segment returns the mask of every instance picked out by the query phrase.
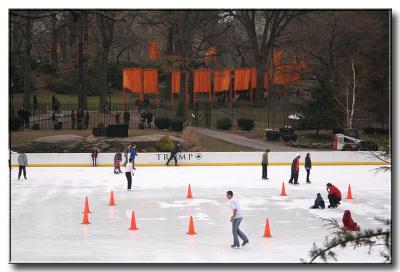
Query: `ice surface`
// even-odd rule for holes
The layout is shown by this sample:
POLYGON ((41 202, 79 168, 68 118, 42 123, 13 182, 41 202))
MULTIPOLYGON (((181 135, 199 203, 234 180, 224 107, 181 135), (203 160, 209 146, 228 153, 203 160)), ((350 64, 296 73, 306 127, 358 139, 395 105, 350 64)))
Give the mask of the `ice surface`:
MULTIPOLYGON (((11 262, 225 262, 276 262, 285 263, 300 262, 300 258, 307 258, 314 241, 320 246, 329 232, 323 225, 322 218, 335 218, 341 221, 344 209, 350 209, 354 220, 364 228, 382 225, 374 217, 390 218, 390 200, 391 188, 390 173, 374 173, 375 166, 314 166, 311 173, 312 184, 305 184, 305 171, 301 171, 299 180, 300 186, 287 186, 290 166, 274 166, 269 168, 269 181, 261 181, 261 167, 143 167, 137 169, 133 178, 134 191, 127 192, 125 174, 115 175, 111 167, 85 168, 27 168, 28 180, 17 180, 17 169, 12 169, 11 190, 11 262), (239 250, 229 248, 232 241, 230 218, 231 212, 224 193, 230 189, 239 198, 244 218, 240 227, 250 238, 250 246, 239 250), (327 203, 325 187, 327 181, 338 185, 345 199, 348 184, 351 183, 354 200, 344 200, 338 209, 310 210, 317 192, 321 193, 327 203), (88 196, 91 213, 89 215, 90 225, 81 225, 85 196, 88 196), (194 217, 197 235, 186 235, 190 214, 194 217), (131 210, 135 209, 138 231, 129 231, 131 210), (265 220, 269 217, 272 239, 263 238, 265 220), (116 206, 108 207, 109 195, 112 189, 115 195, 116 206), (287 197, 279 197, 282 181, 286 183, 287 197), (189 182, 192 189, 194 199, 185 199, 189 182)), ((354 250, 350 248, 337 250, 339 262, 382 262, 376 251, 373 255, 366 255, 367 250, 354 250)))

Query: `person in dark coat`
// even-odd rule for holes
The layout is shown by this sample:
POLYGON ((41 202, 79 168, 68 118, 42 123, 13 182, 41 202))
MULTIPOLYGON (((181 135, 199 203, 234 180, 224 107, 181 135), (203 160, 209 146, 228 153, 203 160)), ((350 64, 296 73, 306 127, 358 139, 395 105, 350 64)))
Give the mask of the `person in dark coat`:
POLYGON ((305 167, 307 174, 306 184, 307 183, 311 183, 310 178, 309 180, 310 173, 311 167, 312 169, 312 164, 310 156, 310 152, 309 154, 308 152, 305 158, 305 167))
POLYGON ((330 204, 328 207, 329 208, 336 208, 340 203, 341 199, 342 199, 340 190, 336 187, 330 183, 329 182, 326 186, 328 194, 328 197, 330 204))
POLYGON ((24 128, 25 126, 25 112, 22 106, 18 111, 18 115, 21 121, 21 128, 24 128))
POLYGON ((268 160, 268 155, 270 151, 269 149, 265 149, 267 150, 263 153, 262 158, 262 163, 261 161, 262 169, 262 178, 264 181, 264 179, 268 180, 267 174, 268 160))
POLYGON ((129 145, 124 149, 124 154, 125 160, 124 165, 125 167, 128 162, 130 155, 131 148, 131 144, 127 144, 129 145))
POLYGON ((141 119, 140 117, 140 123, 141 123, 143 128, 147 127, 146 126, 146 113, 145 111, 141 111, 140 115, 141 119))
POLYGON ((293 179, 294 181, 294 185, 298 185, 299 167, 299 162, 300 156, 298 153, 297 155, 292 162, 291 169, 291 178, 290 176, 289 184, 293 184, 293 179))
POLYGON ((124 122, 124 123, 129 125, 130 117, 130 113, 125 109, 123 116, 124 122))
POLYGON ((121 123, 120 122, 121 112, 117 112, 115 116, 116 125, 117 124, 121 123))
POLYGON ((324 209, 325 207, 325 203, 320 193, 319 194, 318 192, 317 197, 314 202, 314 205, 309 208, 313 209, 324 209))
POLYGON ((88 129, 90 116, 89 117, 89 113, 90 112, 86 111, 84 119, 84 128, 87 129, 88 129))
POLYGON ((180 144, 178 143, 172 150, 170 156, 170 157, 167 162, 166 164, 168 167, 170 162, 173 158, 175 162, 175 166, 178 166, 177 161, 177 154, 181 151, 180 148, 180 144))
POLYGON ((30 127, 30 116, 31 114, 29 110, 26 110, 24 114, 25 114, 24 118, 25 122, 25 127, 28 128, 30 127))
POLYGON ((74 111, 75 110, 72 110, 70 115, 71 119, 71 129, 75 129, 76 115, 74 111))
POLYGON ((151 128, 151 124, 153 121, 153 114, 152 112, 148 110, 146 113, 145 117, 146 119, 147 127, 150 128, 151 128))
POLYGON ((344 227, 345 230, 350 231, 360 231, 360 228, 357 223, 353 221, 351 214, 349 210, 345 210, 342 220, 344 227))
POLYGON ((92 160, 92 164, 93 166, 97 166, 97 159, 99 151, 99 148, 98 147, 94 148, 94 149, 91 154, 92 160))

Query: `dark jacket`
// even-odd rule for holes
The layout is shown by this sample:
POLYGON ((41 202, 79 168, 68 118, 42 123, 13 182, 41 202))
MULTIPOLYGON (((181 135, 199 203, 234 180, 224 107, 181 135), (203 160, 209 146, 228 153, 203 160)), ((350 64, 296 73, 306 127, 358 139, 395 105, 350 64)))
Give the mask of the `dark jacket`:
POLYGON ((321 196, 320 195, 318 196, 317 197, 314 202, 314 205, 310 208, 315 209, 319 209, 317 208, 324 209, 325 207, 325 203, 321 196))
POLYGON ((136 148, 132 147, 131 146, 130 153, 130 158, 134 160, 135 158, 138 154, 137 153, 136 148))
POLYGON ((126 111, 125 111, 123 115, 123 118, 126 123, 130 121, 130 113, 126 111))
POLYGON ((306 156, 305 161, 305 168, 307 169, 308 168, 312 168, 312 164, 311 159, 309 156, 306 156))
POLYGON ((172 148, 171 154, 175 154, 175 155, 181 151, 179 146, 176 145, 173 149, 172 148))
POLYGON ((292 162, 291 169, 292 172, 296 172, 298 171, 297 168, 298 160, 300 160, 296 157, 292 162))

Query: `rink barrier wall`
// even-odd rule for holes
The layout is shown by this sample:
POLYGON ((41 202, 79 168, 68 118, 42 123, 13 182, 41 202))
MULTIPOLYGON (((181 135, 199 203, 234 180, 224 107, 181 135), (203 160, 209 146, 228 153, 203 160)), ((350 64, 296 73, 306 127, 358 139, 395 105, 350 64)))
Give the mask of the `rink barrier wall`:
MULTIPOLYGON (((178 154, 178 164, 181 166, 258 166, 261 162, 262 152, 186 152, 178 154)), ((389 165, 376 157, 380 152, 344 151, 310 151, 313 166, 332 166, 355 165, 389 165)), ((91 153, 27 153, 29 167, 87 167, 92 166, 91 153)), ((307 152, 269 152, 269 166, 285 166, 290 165, 297 153, 301 155, 300 164, 304 166, 304 159, 307 152)), ((169 157, 169 153, 139 153, 135 160, 135 166, 163 166, 169 157)), ((97 160, 97 166, 102 167, 113 167, 113 161, 115 153, 99 153, 97 160)), ((18 166, 17 160, 18 154, 14 153, 11 156, 11 166, 14 167, 18 166)), ((174 166, 174 161, 170 161, 170 165, 174 166)))

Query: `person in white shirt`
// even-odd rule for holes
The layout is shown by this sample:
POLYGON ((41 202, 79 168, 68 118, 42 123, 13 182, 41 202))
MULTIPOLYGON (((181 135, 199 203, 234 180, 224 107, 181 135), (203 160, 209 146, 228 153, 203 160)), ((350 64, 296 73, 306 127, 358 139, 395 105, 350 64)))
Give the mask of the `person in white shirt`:
POLYGON ((126 164, 125 169, 125 173, 127 180, 127 187, 128 191, 131 190, 132 183, 133 167, 132 163, 133 159, 131 158, 130 158, 128 163, 126 164))
POLYGON ((234 243, 231 247, 236 249, 240 248, 240 244, 239 241, 238 236, 243 240, 242 247, 246 246, 249 242, 249 241, 247 237, 239 228, 239 226, 242 220, 242 216, 240 207, 239 202, 236 198, 233 198, 233 192, 229 190, 226 194, 227 199, 230 200, 230 207, 232 208, 233 212, 232 217, 231 215, 232 229, 234 243))

